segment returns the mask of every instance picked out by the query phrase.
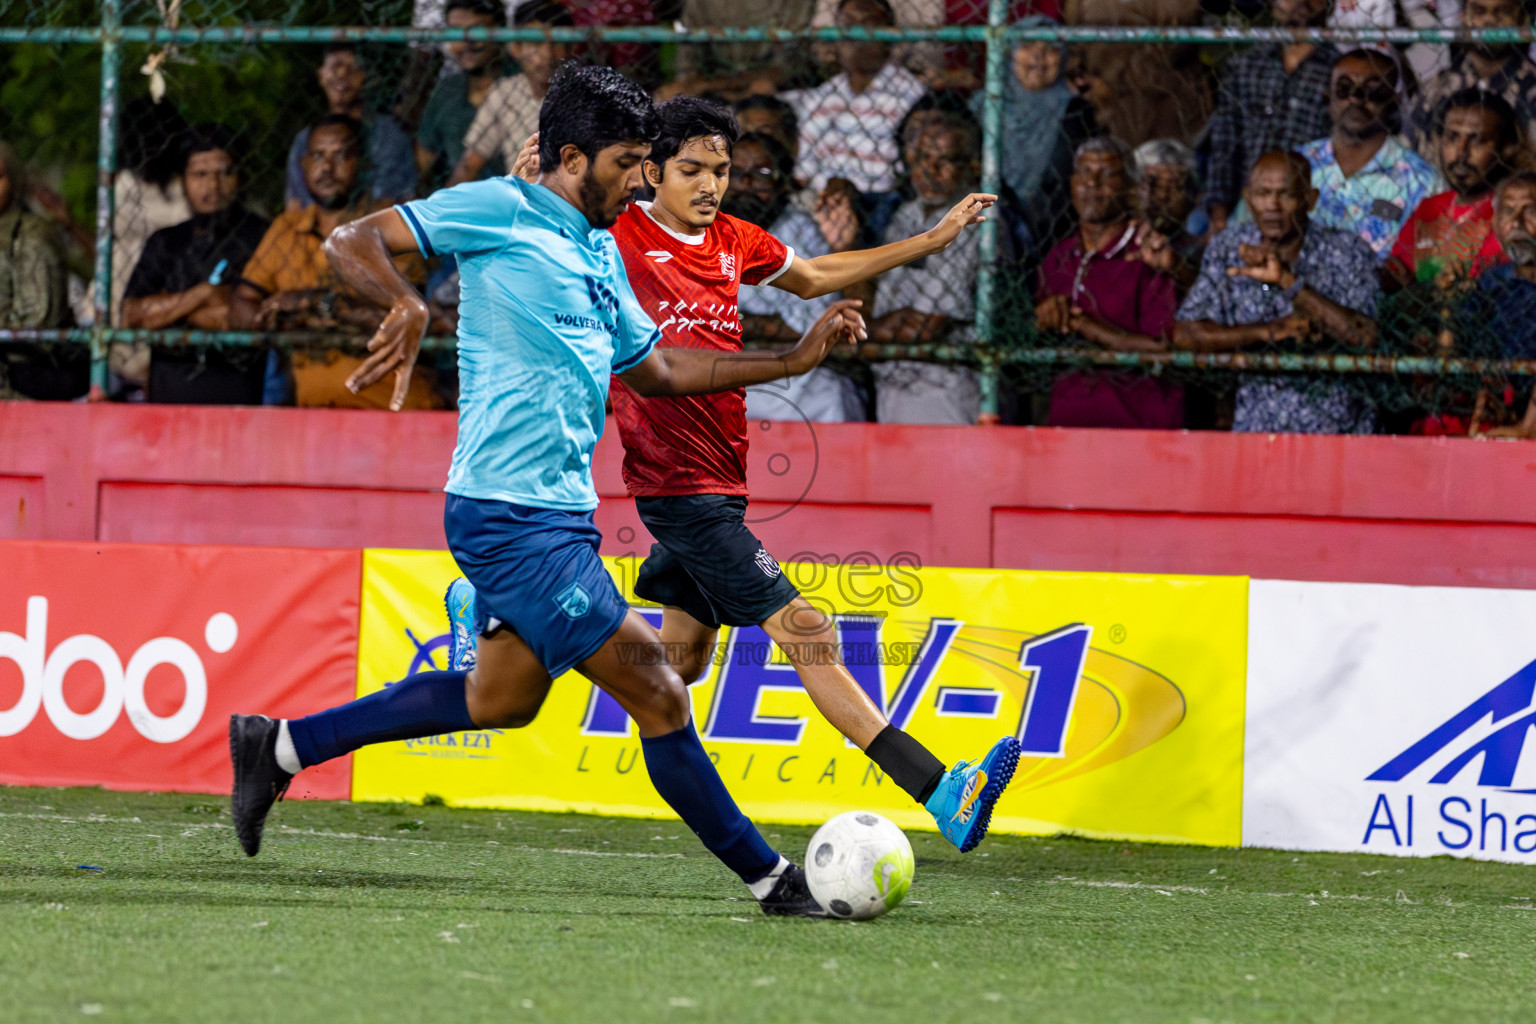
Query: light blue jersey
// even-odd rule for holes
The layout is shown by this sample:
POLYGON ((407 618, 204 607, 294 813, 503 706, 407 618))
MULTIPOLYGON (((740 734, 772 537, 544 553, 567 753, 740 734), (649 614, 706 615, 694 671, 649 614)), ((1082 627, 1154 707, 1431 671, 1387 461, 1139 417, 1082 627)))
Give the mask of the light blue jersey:
POLYGON ((398 207, 424 255, 456 255, 460 274, 458 353, 460 380, 458 435, 446 491, 465 497, 570 511, 592 510, 599 505, 591 474, 591 453, 603 429, 610 374, 633 368, 649 354, 661 335, 632 294, 614 238, 607 230, 591 228, 584 215, 548 188, 505 177, 456 186, 398 207))

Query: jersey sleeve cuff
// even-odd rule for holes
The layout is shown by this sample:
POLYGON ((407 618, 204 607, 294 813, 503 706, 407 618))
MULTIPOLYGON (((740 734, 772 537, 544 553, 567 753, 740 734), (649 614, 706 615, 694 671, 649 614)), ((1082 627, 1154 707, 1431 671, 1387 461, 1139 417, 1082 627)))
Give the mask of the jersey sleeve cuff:
POLYGON ((650 355, 661 336, 659 331, 655 331, 640 350, 622 363, 616 364, 612 367, 612 372, 616 375, 622 374, 637 365, 650 355))
POLYGON ((784 274, 792 264, 795 259, 795 252, 792 247, 786 245, 786 256, 782 265, 773 273, 759 282, 758 286, 767 286, 784 274))
POLYGON ((408 203, 395 206, 413 235, 423 256, 432 257, 437 255, 430 242, 425 231, 415 213, 408 203))

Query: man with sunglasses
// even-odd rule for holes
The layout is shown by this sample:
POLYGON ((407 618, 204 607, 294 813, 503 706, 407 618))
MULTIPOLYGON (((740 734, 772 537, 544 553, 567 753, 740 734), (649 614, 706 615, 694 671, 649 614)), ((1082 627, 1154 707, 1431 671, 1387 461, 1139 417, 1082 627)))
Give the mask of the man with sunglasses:
POLYGON ((1406 219, 1424 198, 1445 190, 1445 180, 1431 164, 1393 138, 1403 125, 1398 93, 1400 74, 1395 58, 1376 50, 1355 50, 1341 56, 1334 64, 1330 82, 1331 136, 1304 145, 1300 151, 1312 168, 1312 185, 1320 194, 1311 221, 1321 226, 1355 233, 1368 243, 1380 262, 1385 262, 1406 219))

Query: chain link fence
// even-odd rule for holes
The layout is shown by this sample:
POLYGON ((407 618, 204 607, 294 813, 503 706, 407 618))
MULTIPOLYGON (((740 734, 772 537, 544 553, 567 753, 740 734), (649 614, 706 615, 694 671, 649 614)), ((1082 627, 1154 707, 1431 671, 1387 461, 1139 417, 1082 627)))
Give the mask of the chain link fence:
MULTIPOLYGON (((601 0, 594 2, 463 0, 250 0, 0 3, 0 152, 12 185, 0 207, 9 263, 0 295, 0 347, 10 396, 369 405, 340 386, 381 311, 336 286, 319 246, 336 223, 455 182, 504 173, 533 125, 547 76, 565 58, 615 65, 664 99, 693 94, 733 106, 744 132, 723 209, 768 229, 803 257, 873 248, 932 228, 972 189, 1002 196, 987 223, 938 252, 845 292, 864 301, 872 339, 786 395, 807 418, 1324 431, 1465 433, 1476 411, 1488 425, 1523 417, 1536 348, 1525 269, 1536 261, 1536 180, 1529 150, 1536 95, 1529 17, 1519 0, 1397 4, 1165 0, 1037 2, 830 0, 601 0)), ((452 406, 457 283, 451 264, 403 259, 435 315, 411 408, 452 406)), ((826 302, 744 285, 740 302, 745 344, 780 344, 798 335, 826 302)))

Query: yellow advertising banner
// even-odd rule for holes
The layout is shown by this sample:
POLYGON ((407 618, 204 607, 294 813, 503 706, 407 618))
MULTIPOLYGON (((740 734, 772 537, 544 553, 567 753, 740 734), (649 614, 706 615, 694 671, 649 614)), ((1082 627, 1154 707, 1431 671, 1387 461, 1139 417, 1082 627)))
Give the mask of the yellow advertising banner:
MULTIPOLYGON (((1246 578, 977 570, 804 563, 784 566, 805 597, 836 616, 849 672, 896 724, 912 733, 947 763, 978 757, 1001 736, 1018 735, 1026 753, 992 820, 995 830, 1236 846, 1240 843, 1248 586, 1246 578)), ((617 703, 573 672, 556 681, 536 722, 523 730, 468 732, 364 748, 354 755, 353 799, 418 801, 432 793, 455 805, 671 817, 649 783, 637 734, 617 703)), ((903 827, 932 827, 931 817, 819 716, 788 663, 760 628, 725 629, 715 663, 691 690, 696 725, 724 780, 746 813, 758 821, 815 824, 847 809, 875 809, 903 827)), ((358 694, 365 695, 413 672, 445 667, 448 637, 441 594, 458 571, 448 553, 370 550, 364 556, 358 694)), ((635 560, 609 558, 606 563, 628 597, 635 560)), ((638 608, 659 625, 659 609, 638 608)))

